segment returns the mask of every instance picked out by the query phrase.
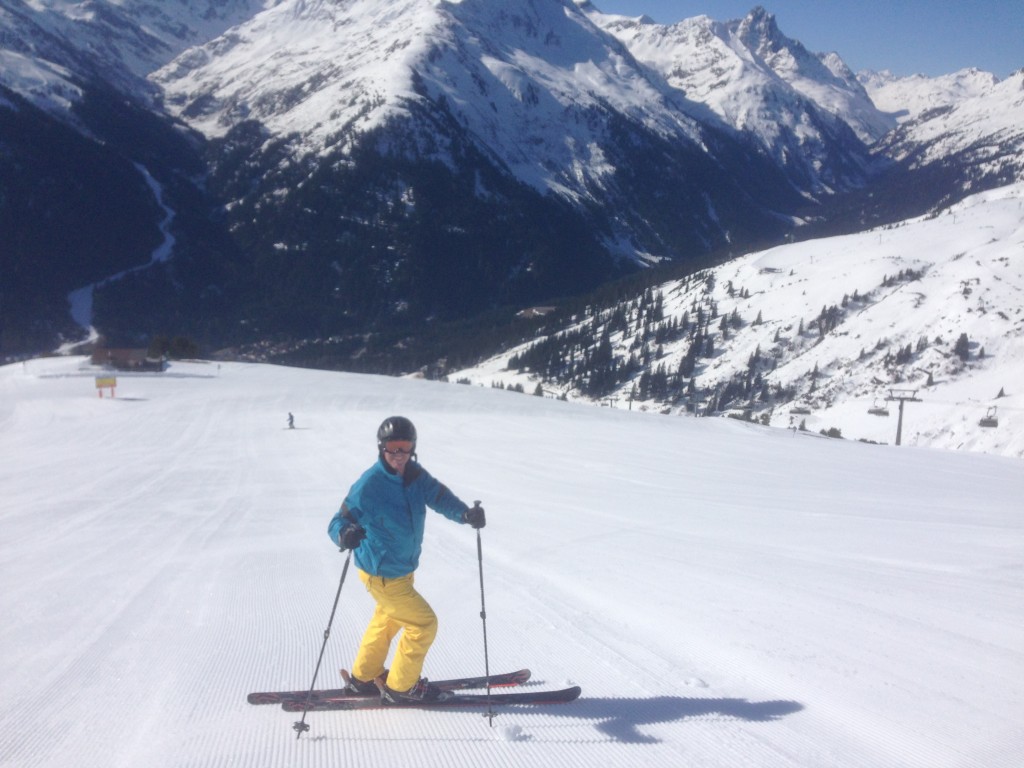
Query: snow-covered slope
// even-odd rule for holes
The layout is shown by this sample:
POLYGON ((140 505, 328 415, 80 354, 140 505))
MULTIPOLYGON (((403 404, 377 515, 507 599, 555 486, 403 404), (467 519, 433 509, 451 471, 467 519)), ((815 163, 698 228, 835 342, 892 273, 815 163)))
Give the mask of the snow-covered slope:
POLYGON ((304 150, 321 149, 334 135, 355 124, 365 131, 383 121, 403 98, 414 98, 410 65, 424 53, 432 36, 440 33, 440 15, 433 3, 409 0, 386 4, 370 0, 352 0, 336 3, 284 1, 213 40, 188 52, 152 76, 164 89, 168 106, 188 119, 192 125, 209 136, 219 136, 242 120, 258 120, 273 134, 298 133, 305 137, 304 150))
POLYGON ((37 104, 58 114, 67 108, 65 81, 69 78, 79 81, 99 77, 138 97, 156 98, 157 94, 146 84, 145 78, 154 70, 191 46, 216 36, 275 0, 180 0, 158 3, 147 0, 34 0, 28 3, 15 0, 0 0, 0 62, 0 83, 34 99, 37 104), (33 68, 47 71, 46 77, 26 92, 23 88, 25 73, 33 68))
POLYGON ((1024 68, 1005 80, 977 90, 969 96, 951 100, 906 122, 885 141, 886 153, 895 160, 911 159, 911 167, 919 167, 959 157, 960 165, 978 174, 1002 171, 1016 178, 1024 171, 1024 68))
MULTIPOLYGON (((897 402, 886 402, 894 390, 914 390, 922 402, 906 405, 902 443, 1024 456, 1024 267, 1019 256, 1024 239, 1024 184, 976 195, 938 214, 859 234, 792 244, 742 256, 693 280, 669 281, 656 289, 664 298, 664 326, 687 318, 691 329, 662 345, 646 371, 662 366, 674 375, 693 346, 699 312, 705 313, 704 337, 713 336, 713 356, 698 355, 698 366, 680 384, 695 376, 696 396, 675 389, 659 401, 633 402, 633 407, 683 411, 717 406, 737 412, 751 407, 753 416, 779 426, 803 424, 814 431, 838 428, 844 437, 894 443, 897 429, 897 402), (966 360, 953 351, 962 334, 968 338, 966 360), (994 408, 998 429, 978 424, 994 408), (725 386, 744 387, 720 402, 725 386), (890 409, 885 418, 867 413, 875 407, 890 409)), ((509 359, 531 345, 524 345, 475 368, 450 376, 485 385, 519 383, 532 392, 539 379, 528 371, 507 370, 509 359)), ((642 345, 653 345, 630 318, 629 330, 611 334, 617 358, 624 362, 642 345)), ((610 393, 623 408, 635 393, 640 373, 610 393)), ((595 342, 618 306, 581 320, 584 327, 594 324, 595 342)), ((544 381, 552 391, 578 397, 580 382, 544 381)))
MULTIPOLYGON (((43 59, 32 58, 11 50, 0 50, 0 76, 2 84, 44 110, 51 113, 66 114, 72 104, 81 98, 82 90, 74 81, 73 74, 66 68, 43 59)), ((16 108, 13 102, 0 97, 0 105, 12 110, 16 108)))
MULTIPOLYGON (((96 398, 92 371, 80 358, 30 361, 0 368, 0 611, 0 765, 22 768, 413 766, 564 766, 571 768, 698 765, 704 768, 1017 768, 1024 744, 1019 706, 1024 693, 1023 472, 1015 459, 823 440, 724 420, 698 420, 586 407, 488 389, 260 366, 175 363, 166 374, 118 378, 117 398, 96 398), (309 686, 345 560, 326 537, 326 525, 352 480, 373 460, 376 424, 392 413, 409 414, 419 427, 421 460, 464 499, 482 499, 489 515, 482 546, 491 670, 530 665, 538 688, 580 683, 584 697, 560 708, 501 710, 492 729, 478 711, 310 713, 310 733, 296 740, 293 714, 245 703, 249 690, 309 686)), ((424 671, 434 677, 484 671, 477 551, 474 532, 431 514, 417 585, 438 611, 442 626, 424 671)), ((318 685, 335 685, 339 666, 348 666, 373 606, 351 570, 342 589, 318 685)))
POLYGON ((869 70, 857 73, 857 78, 863 85, 877 107, 902 122, 915 118, 930 110, 954 105, 963 100, 977 98, 989 93, 999 81, 994 74, 971 68, 938 77, 919 75, 899 77, 886 70, 879 72, 869 70))

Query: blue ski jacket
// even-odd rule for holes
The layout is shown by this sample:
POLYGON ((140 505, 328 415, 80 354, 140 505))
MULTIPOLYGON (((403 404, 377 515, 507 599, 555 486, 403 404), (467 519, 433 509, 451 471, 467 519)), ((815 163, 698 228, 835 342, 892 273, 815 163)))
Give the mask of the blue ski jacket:
POLYGON ((356 522, 366 530, 366 537, 354 551, 356 565, 366 573, 385 578, 397 578, 414 572, 418 567, 422 546, 427 506, 455 522, 463 523, 468 506, 416 462, 410 459, 403 477, 391 471, 381 456, 352 486, 338 511, 329 522, 328 533, 333 542, 340 546, 339 533, 350 522, 356 522))

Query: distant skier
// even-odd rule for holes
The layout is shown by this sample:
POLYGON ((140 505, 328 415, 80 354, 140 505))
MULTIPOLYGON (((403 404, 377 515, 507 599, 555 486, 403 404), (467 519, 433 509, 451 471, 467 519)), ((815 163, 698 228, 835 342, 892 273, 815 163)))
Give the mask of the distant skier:
POLYGON ((414 575, 421 554, 427 506, 453 521, 481 529, 485 524, 485 512, 480 506, 469 507, 417 463, 416 456, 417 432, 410 419, 396 415, 382 422, 377 433, 378 459, 352 486, 341 507, 329 523, 329 537, 343 549, 352 549, 359 577, 377 604, 353 663, 350 693, 377 693, 374 679, 385 675, 384 665, 393 639, 402 632, 381 694, 385 703, 438 699, 441 691, 421 677, 425 657, 435 637, 438 624, 434 611, 414 587, 414 575))
POLYGON ((290 411, 288 414, 288 428, 290 429, 294 429, 294 418, 293 414, 290 411))

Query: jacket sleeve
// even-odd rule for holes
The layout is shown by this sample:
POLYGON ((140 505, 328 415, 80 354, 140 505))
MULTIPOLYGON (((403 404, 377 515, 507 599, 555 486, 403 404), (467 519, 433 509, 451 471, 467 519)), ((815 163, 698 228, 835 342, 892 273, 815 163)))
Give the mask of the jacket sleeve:
POLYGON ((427 506, 451 520, 460 523, 464 523, 464 515, 469 507, 445 486, 423 469, 420 479, 423 484, 424 500, 427 506))

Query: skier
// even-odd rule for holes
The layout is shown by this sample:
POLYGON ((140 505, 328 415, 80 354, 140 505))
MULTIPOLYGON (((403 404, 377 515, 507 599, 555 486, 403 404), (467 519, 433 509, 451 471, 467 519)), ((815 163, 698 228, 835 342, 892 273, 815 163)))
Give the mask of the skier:
POLYGON ((470 508, 422 467, 416 459, 417 430, 409 419, 397 415, 384 420, 377 431, 378 459, 353 485, 328 527, 329 536, 340 548, 353 550, 359 577, 377 604, 353 663, 349 693, 376 693, 375 678, 384 678, 381 694, 384 703, 436 700, 442 692, 421 676, 424 660, 437 632, 437 617, 428 603, 414 588, 414 575, 421 552, 427 506, 455 522, 481 528, 486 525, 484 509, 478 505, 470 508), (392 641, 401 632, 390 671, 383 668, 392 641))
POLYGON ((290 411, 288 414, 288 428, 290 429, 294 429, 294 418, 293 414, 290 411))

